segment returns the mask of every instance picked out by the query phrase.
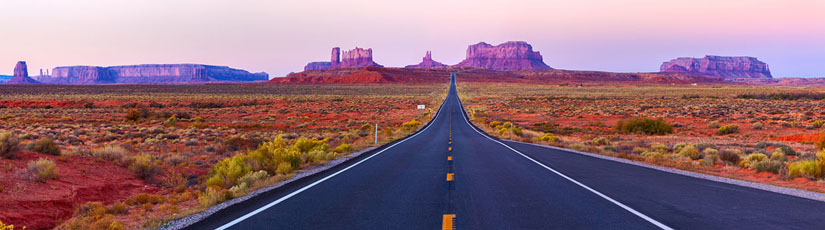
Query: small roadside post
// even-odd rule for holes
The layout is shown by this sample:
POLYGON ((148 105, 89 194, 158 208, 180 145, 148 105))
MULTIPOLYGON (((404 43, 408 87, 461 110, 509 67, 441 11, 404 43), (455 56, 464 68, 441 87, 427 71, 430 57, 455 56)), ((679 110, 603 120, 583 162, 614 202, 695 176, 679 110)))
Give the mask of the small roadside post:
POLYGON ((510 139, 512 142, 513 138, 513 124, 511 121, 510 132, 510 139))
POLYGON ((377 146, 378 142, 378 123, 376 123, 375 126, 375 143, 377 146))

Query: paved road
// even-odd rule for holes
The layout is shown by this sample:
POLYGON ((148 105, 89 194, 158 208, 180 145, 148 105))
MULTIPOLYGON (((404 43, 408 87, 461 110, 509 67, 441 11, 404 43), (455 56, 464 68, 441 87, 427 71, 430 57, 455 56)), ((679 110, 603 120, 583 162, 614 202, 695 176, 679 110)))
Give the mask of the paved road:
POLYGON ((442 228, 477 229, 822 229, 825 225, 825 203, 733 185, 703 180, 532 145, 501 141, 483 135, 466 120, 452 80, 449 93, 433 123, 409 138, 359 157, 319 174, 305 178, 221 211, 189 228, 192 229, 437 229, 442 228))

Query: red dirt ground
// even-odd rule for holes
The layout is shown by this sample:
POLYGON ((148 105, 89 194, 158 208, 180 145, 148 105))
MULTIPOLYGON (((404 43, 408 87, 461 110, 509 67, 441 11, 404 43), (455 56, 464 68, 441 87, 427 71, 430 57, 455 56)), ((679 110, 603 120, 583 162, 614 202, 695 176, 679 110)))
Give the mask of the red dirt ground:
POLYGON ((97 160, 93 158, 76 156, 60 158, 53 156, 30 152, 19 152, 16 159, 4 160, 0 166, 0 184, 2 191, 0 198, 4 202, 3 207, 0 211, 0 218, 7 224, 12 224, 16 226, 25 226, 29 229, 50 229, 62 221, 71 217, 76 205, 82 204, 89 201, 101 201, 107 204, 117 200, 121 200, 138 193, 153 193, 159 189, 155 186, 148 185, 142 180, 134 177, 132 173, 125 168, 106 161, 97 160), (40 158, 52 159, 57 165, 59 179, 42 182, 37 182, 23 179, 20 175, 25 169, 28 162, 40 158))

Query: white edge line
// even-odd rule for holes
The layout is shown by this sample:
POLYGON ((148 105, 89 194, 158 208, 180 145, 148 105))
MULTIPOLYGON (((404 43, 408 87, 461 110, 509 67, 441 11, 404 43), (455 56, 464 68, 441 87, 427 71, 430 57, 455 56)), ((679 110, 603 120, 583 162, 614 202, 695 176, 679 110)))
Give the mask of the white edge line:
POLYGON ((539 147, 581 155, 589 157, 621 163, 659 171, 676 175, 686 176, 697 179, 705 180, 750 188, 770 192, 791 196, 808 199, 816 201, 825 202, 825 194, 785 187, 768 184, 762 184, 754 182, 705 174, 673 168, 669 168, 656 165, 652 165, 621 158, 569 149, 553 146, 515 141, 505 140, 503 141, 519 144, 529 145, 539 147))
POLYGON ((501 145, 524 157, 533 162, 556 174, 593 193, 601 197, 626 210, 639 217, 662 229, 668 230, 672 230, 674 229, 644 214, 639 212, 634 209, 615 200, 573 179, 569 177, 564 174, 557 171, 552 168, 545 165, 499 141, 489 137, 490 136, 485 135, 470 124, 466 116, 463 111, 463 105, 459 99, 459 104, 462 109, 462 115, 466 123, 475 131, 484 137, 501 145))
MULTIPOLYGON (((363 162, 368 160, 395 146, 415 137, 430 128, 435 121, 441 114, 441 112, 447 100, 445 100, 440 106, 435 118, 433 118, 429 124, 424 129, 419 132, 383 149, 382 150, 363 159, 347 167, 336 172, 302 188, 280 198, 247 214, 236 219, 215 229, 217 230, 224 230, 253 216, 292 197, 308 189, 345 171, 358 165, 363 162)), ((449 89, 448 91, 448 97, 449 95, 449 89)))

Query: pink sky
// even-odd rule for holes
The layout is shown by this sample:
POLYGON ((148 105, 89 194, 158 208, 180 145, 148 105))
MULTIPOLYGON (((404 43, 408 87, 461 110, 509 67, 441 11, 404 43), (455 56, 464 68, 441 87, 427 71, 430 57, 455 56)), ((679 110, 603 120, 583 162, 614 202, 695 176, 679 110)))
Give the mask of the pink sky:
POLYGON ((254 72, 265 71, 274 77, 300 71, 307 62, 328 60, 330 48, 334 46, 350 49, 356 46, 373 48, 375 61, 386 66, 401 66, 418 63, 426 50, 432 50, 434 60, 454 65, 463 59, 467 45, 483 41, 494 44, 510 40, 525 40, 544 56, 545 62, 553 68, 629 72, 656 72, 661 62, 680 56, 700 57, 707 54, 756 57, 768 63, 776 77, 825 77, 825 0, 707 0, 675 1, 647 0, 573 0, 569 1, 485 0, 343 1, 293 0, 264 1, 250 0, 217 1, 213 0, 75 0, 69 1, 27 0, 22 1, 0 1, 3 19, 0 23, 0 74, 11 74, 16 60, 27 60, 32 75, 38 74, 38 69, 72 65, 97 65, 101 66, 154 63, 195 63, 225 65, 254 72))

